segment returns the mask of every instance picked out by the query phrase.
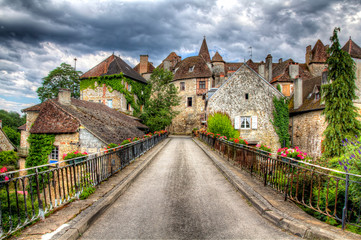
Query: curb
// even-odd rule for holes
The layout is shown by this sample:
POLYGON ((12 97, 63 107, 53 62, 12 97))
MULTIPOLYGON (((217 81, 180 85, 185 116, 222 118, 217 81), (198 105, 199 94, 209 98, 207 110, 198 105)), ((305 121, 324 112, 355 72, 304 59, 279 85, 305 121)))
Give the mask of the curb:
POLYGON ((109 194, 92 206, 89 207, 88 211, 86 210, 81 213, 76 217, 68 223, 71 227, 64 232, 56 235, 51 239, 64 240, 73 240, 77 239, 98 219, 130 186, 145 169, 149 166, 152 161, 164 147, 168 144, 171 139, 167 138, 161 143, 162 145, 145 160, 124 179, 121 181, 120 185, 111 190, 110 194, 109 194))
MULTIPOLYGON (((257 211, 260 215, 278 227, 291 233, 299 237, 307 239, 355 239, 360 239, 360 236, 353 233, 345 232, 341 234, 336 231, 342 231, 337 228, 333 231, 328 230, 315 227, 296 220, 290 216, 282 212, 277 209, 262 196, 246 183, 237 178, 229 169, 229 168, 222 163, 214 156, 209 151, 206 146, 197 139, 192 138, 194 142, 198 145, 205 154, 210 158, 212 162, 222 174, 234 187, 238 191, 248 200, 257 211)), ((218 157, 222 159, 219 155, 218 157)))

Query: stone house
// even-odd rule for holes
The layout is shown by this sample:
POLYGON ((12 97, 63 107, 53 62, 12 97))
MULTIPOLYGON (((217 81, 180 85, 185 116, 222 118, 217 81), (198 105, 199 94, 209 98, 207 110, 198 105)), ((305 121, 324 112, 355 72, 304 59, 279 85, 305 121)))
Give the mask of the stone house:
POLYGON ((26 115, 26 124, 21 133, 21 147, 26 150, 30 147, 27 140, 30 134, 55 134, 54 148, 48 159, 54 161, 62 160, 62 155, 77 150, 83 152, 94 153, 103 149, 110 143, 120 144, 124 140, 128 138, 138 137, 142 137, 147 127, 134 119, 101 103, 92 102, 76 99, 70 97, 70 91, 62 89, 59 92, 58 98, 48 100, 40 104, 22 110, 26 115))
MULTIPOLYGON (((109 107, 128 114, 133 114, 134 108, 137 107, 141 110, 143 106, 137 106, 137 101, 140 97, 136 94, 143 94, 143 91, 135 92, 134 86, 132 89, 132 82, 140 83, 144 88, 147 84, 146 78, 144 78, 119 57, 112 54, 112 55, 85 73, 79 78, 81 79, 80 90, 81 99, 87 101, 101 103, 105 104, 109 107), (124 92, 119 91, 112 88, 110 83, 120 86, 124 92), (86 81, 94 81, 94 85, 86 86, 84 87, 86 81), (104 80, 104 84, 99 84, 99 79, 104 80), (118 74, 122 74, 125 78, 122 79, 118 74), (134 98, 134 100, 130 101, 129 97, 134 98), (129 94, 127 99, 125 92, 129 94)), ((148 59, 146 55, 144 57, 144 61, 148 59)))
POLYGON ((2 120, 0 120, 0 152, 3 151, 7 151, 16 150, 16 148, 9 139, 5 133, 2 128, 2 120))
POLYGON ((275 97, 279 98, 284 96, 264 78, 255 71, 246 63, 245 63, 208 98, 206 111, 208 116, 214 113, 220 112, 225 113, 230 117, 235 129, 240 130, 240 136, 250 142, 250 144, 264 143, 270 146, 274 151, 280 147, 279 139, 270 120, 273 119, 273 98, 275 97))

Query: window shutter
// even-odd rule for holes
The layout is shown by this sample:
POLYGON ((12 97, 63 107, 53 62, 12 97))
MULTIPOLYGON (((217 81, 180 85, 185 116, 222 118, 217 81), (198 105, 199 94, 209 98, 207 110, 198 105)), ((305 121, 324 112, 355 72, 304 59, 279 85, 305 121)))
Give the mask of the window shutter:
POLYGON ((257 129, 257 116, 252 116, 251 122, 252 124, 252 129, 257 129))
POLYGON ((240 129, 240 117, 238 116, 236 116, 234 122, 234 128, 236 129, 240 129))

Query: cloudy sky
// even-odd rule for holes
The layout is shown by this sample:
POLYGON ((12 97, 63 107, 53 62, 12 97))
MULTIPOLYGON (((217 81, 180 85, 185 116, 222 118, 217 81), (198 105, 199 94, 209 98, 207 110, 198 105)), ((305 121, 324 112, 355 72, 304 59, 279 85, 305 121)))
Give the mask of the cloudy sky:
POLYGON ((0 0, 0 109, 17 111, 39 102, 36 91, 47 74, 63 62, 74 65, 74 58, 77 58, 77 70, 85 72, 114 52, 132 66, 137 65, 140 54, 147 54, 156 67, 170 52, 174 51, 183 58, 197 54, 204 35, 206 37, 211 56, 218 50, 226 62, 243 61, 250 58, 250 47, 252 47, 252 60, 257 61, 264 60, 268 53, 272 54, 274 60, 291 58, 299 62, 304 62, 305 49, 307 45, 314 45, 319 38, 325 44, 329 44, 329 39, 335 27, 341 27, 340 41, 343 46, 350 36, 357 44, 361 46, 361 0, 334 1, 330 0, 259 0, 255 1, 245 0, 148 0, 75 0, 68 1, 52 0, 0 0))

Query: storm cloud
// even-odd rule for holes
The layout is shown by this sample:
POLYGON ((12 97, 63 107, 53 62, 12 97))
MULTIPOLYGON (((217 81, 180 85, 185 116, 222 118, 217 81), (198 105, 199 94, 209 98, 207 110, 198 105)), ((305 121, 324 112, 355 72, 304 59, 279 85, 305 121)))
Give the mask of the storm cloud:
POLYGON ((341 27, 340 40, 342 46, 351 35, 354 41, 361 46, 361 0, 341 1, 320 0, 314 1, 300 0, 272 1, 258 0, 254 1, 242 0, 238 1, 210 0, 184 1, 178 0, 166 1, 162 0, 144 1, 100 1, 82 0, 78 1, 36 0, 0 0, 0 108, 17 111, 30 104, 38 103, 36 90, 41 84, 42 78, 63 62, 74 65, 74 58, 77 58, 77 70, 85 72, 114 52, 133 66, 137 63, 141 54, 147 54, 156 67, 173 50, 184 58, 198 53, 204 35, 212 56, 218 50, 226 61, 243 61, 250 58, 250 47, 252 47, 252 60, 261 62, 270 52, 274 58, 292 59, 299 62, 304 62, 305 49, 307 45, 314 45, 319 38, 327 45, 334 27, 341 27))

